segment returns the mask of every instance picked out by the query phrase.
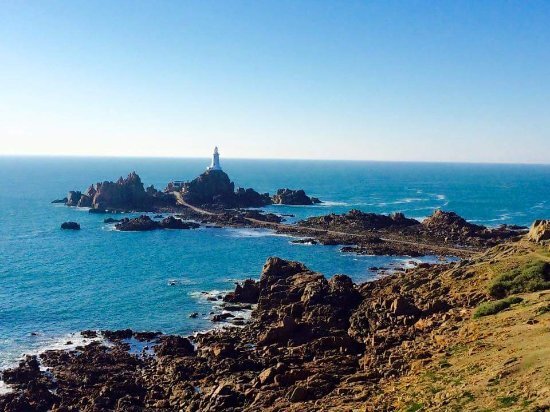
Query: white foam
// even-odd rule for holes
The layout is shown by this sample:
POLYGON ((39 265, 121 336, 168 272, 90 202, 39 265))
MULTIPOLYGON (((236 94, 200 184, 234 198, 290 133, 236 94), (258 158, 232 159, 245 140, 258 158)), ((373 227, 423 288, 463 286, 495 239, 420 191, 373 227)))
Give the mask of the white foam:
POLYGON ((237 238, 255 238, 271 236, 278 236, 273 230, 267 229, 240 228, 239 228, 226 228, 223 232, 219 232, 228 237, 237 238))

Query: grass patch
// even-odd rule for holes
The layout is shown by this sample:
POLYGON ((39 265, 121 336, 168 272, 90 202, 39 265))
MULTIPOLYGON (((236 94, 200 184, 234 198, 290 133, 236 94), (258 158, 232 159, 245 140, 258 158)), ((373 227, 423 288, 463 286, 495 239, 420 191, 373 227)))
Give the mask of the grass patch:
POLYGON ((465 391, 462 395, 462 396, 465 400, 466 404, 468 402, 472 402, 475 398, 474 394, 473 393, 469 391, 465 391))
POLYGON ((496 398, 496 399, 500 406, 504 407, 508 407, 512 406, 517 403, 518 399, 518 397, 514 395, 511 396, 501 397, 496 398))
POLYGON ((439 362, 439 367, 442 368, 448 368, 452 366, 447 359, 444 359, 439 362))
POLYGON ((541 315, 550 312, 550 303, 544 306, 540 307, 536 310, 537 315, 541 315))
POLYGON ((496 298, 503 298, 511 294, 527 292, 533 292, 546 289, 550 289, 550 264, 541 260, 532 260, 518 267, 509 270, 500 274, 493 280, 489 286, 489 294, 496 298))
POLYGON ((501 300, 482 303, 476 310, 474 313, 474 318, 477 318, 490 315, 493 315, 502 311, 510 307, 511 305, 519 303, 523 301, 523 299, 516 296, 512 296, 501 300))
POLYGON ((424 405, 421 403, 412 403, 408 405, 404 411, 407 412, 416 412, 422 410, 424 405))

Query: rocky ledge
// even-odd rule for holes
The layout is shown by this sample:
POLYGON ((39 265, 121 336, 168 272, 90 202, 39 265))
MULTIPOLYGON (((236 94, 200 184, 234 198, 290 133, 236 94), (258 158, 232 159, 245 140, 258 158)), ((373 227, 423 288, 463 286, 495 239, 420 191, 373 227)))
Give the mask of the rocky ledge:
POLYGON ((153 220, 148 215, 142 215, 136 218, 125 218, 118 221, 115 225, 115 229, 122 231, 149 231, 161 229, 178 229, 182 230, 189 229, 195 229, 201 226, 194 222, 187 222, 172 216, 167 217, 160 221, 153 220))
MULTIPOLYGON (((250 321, 242 327, 215 330, 188 338, 154 334, 136 334, 128 330, 102 334, 111 344, 97 342, 71 350, 50 350, 37 357, 28 357, 17 367, 4 372, 3 378, 15 391, 0 397, 0 409, 7 411, 181 410, 190 411, 284 411, 353 410, 378 411, 413 410, 475 410, 482 407, 498 407, 501 398, 538 412, 548 407, 544 377, 549 371, 548 355, 539 349, 536 362, 529 351, 545 336, 550 316, 548 295, 536 291, 550 287, 544 280, 550 266, 550 253, 534 243, 523 241, 496 247, 473 259, 453 264, 417 268, 360 285, 354 284, 349 277, 340 274, 328 279, 299 263, 270 257, 264 266, 259 281, 248 280, 225 298, 226 302, 256 304, 250 321), (491 296, 492 284, 501 280, 495 269, 517 271, 526 266, 531 282, 523 283, 524 277, 506 293, 524 295, 503 306, 491 296), (148 341, 142 354, 130 354, 128 339, 132 337, 148 341), (493 314, 512 306, 512 314, 493 314), (540 261, 540 270, 533 271, 533 261, 540 261), (39 364, 49 369, 45 373, 39 364)), ((506 286, 514 280, 506 274, 506 286)))
MULTIPOLYGON (((496 228, 490 228, 470 223, 454 212, 450 211, 435 210, 432 215, 421 222, 417 220, 405 217, 403 213, 396 213, 389 215, 367 213, 357 210, 352 210, 347 213, 339 215, 335 214, 309 218, 297 223, 296 228, 306 228, 319 231, 315 238, 321 243, 326 244, 327 240, 334 239, 339 244, 351 244, 357 246, 354 250, 359 253, 369 253, 381 254, 375 250, 390 252, 394 245, 400 250, 407 249, 416 254, 424 254, 430 250, 437 254, 437 250, 446 247, 459 250, 482 250, 500 243, 504 241, 517 239, 528 231, 525 227, 503 225, 496 228)), ((309 236, 315 232, 303 232, 309 236)))

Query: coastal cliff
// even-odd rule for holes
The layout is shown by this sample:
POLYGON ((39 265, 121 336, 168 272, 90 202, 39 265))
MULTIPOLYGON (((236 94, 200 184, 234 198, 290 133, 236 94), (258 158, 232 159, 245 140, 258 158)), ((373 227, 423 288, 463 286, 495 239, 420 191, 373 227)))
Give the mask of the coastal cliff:
POLYGON ((109 346, 100 341, 72 350, 54 350, 22 360, 21 366, 4 372, 4 380, 15 388, 14 392, 0 397, 0 406, 5 410, 125 410, 251 411, 264 410, 312 411, 323 410, 346 411, 477 410, 481 407, 502 410, 548 411, 549 344, 550 296, 543 290, 550 289, 550 249, 547 242, 537 243, 524 238, 515 242, 506 242, 470 259, 450 264, 418 267, 357 286, 344 274, 328 279, 299 263, 276 258, 268 258, 258 281, 247 280, 225 299, 231 305, 254 305, 250 321, 240 328, 217 329, 188 338, 130 331, 104 332, 101 337, 110 341, 109 346), (129 353, 128 338, 143 340, 148 348, 140 356, 129 353), (40 365, 47 367, 50 373, 40 371, 40 365))

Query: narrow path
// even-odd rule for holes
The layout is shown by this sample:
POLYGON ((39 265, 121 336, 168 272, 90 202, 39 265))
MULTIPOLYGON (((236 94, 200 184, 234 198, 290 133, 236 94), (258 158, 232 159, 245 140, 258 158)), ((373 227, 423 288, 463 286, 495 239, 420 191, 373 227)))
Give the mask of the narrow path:
MULTIPOLYGON (((244 218, 248 221, 257 225, 264 226, 269 226, 281 230, 287 230, 292 231, 297 229, 343 236, 355 236, 367 238, 372 237, 370 235, 351 233, 310 227, 263 221, 251 218, 244 218)), ((430 244, 412 241, 394 239, 390 238, 379 238, 382 240, 389 243, 397 243, 407 245, 424 247, 429 249, 462 254, 475 254, 479 252, 476 251, 451 247, 434 245, 430 244)), ((187 207, 200 214, 212 216, 220 215, 220 213, 211 212, 187 203, 183 198, 180 192, 173 192, 177 203, 182 206, 187 207)))

